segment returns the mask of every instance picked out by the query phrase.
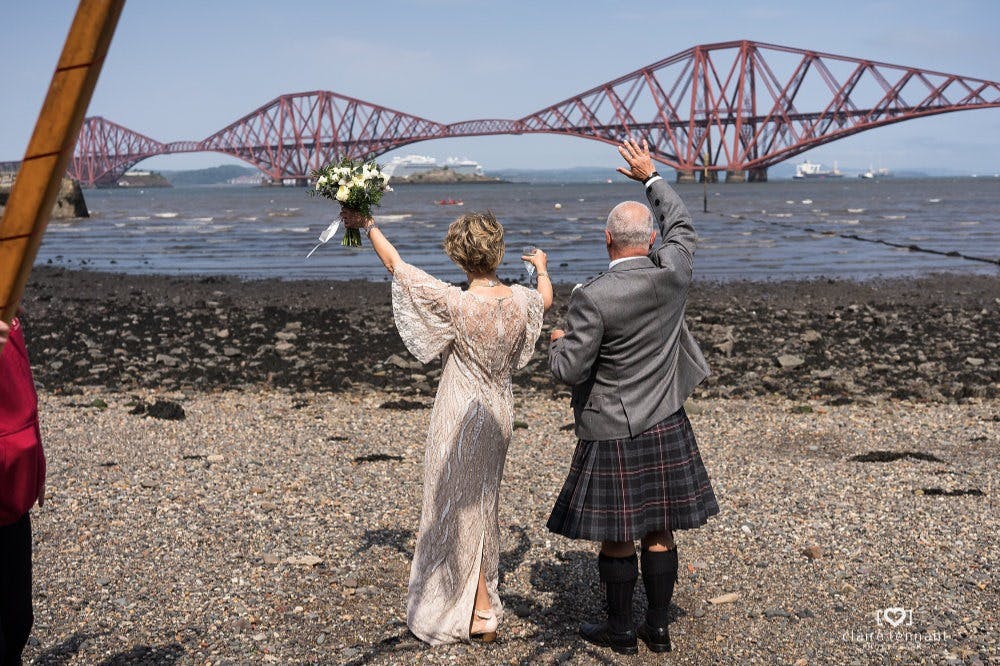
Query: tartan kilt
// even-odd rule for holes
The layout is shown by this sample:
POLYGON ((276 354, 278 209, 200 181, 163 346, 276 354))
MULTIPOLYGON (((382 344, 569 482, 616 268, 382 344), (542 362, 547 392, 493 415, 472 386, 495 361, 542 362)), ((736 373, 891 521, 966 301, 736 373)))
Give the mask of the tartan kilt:
POLYGON ((639 539, 652 532, 702 527, 709 517, 719 513, 719 507, 706 469, 702 461, 690 423, 683 408, 634 438, 596 441, 579 440, 571 464, 568 476, 558 497, 547 524, 549 531, 571 538, 598 541, 629 541, 639 539))

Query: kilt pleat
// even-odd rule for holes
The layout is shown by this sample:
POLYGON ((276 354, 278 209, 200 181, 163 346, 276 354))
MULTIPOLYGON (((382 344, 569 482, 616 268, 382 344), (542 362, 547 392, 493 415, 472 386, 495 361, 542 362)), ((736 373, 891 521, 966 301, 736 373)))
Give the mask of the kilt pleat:
POLYGON ((579 440, 563 487, 557 499, 547 524, 548 530, 570 538, 600 541, 627 541, 639 539, 651 532, 697 528, 706 523, 709 517, 719 513, 719 507, 706 469, 702 461, 689 420, 683 408, 636 437, 613 440, 591 441, 579 440))

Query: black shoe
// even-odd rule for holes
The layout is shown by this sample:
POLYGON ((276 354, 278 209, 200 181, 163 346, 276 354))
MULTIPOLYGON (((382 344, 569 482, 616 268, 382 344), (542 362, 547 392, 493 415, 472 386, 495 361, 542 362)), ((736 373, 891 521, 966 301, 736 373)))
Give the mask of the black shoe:
POLYGON ((630 630, 622 633, 612 631, 607 623, 595 624, 585 624, 580 626, 580 636, 589 642, 602 647, 609 647, 616 653, 628 655, 634 655, 638 653, 638 643, 635 631, 630 630))
POLYGON ((659 627, 652 627, 646 622, 642 622, 636 630, 636 635, 645 642, 650 651, 657 653, 670 652, 672 648, 670 640, 667 626, 659 627))

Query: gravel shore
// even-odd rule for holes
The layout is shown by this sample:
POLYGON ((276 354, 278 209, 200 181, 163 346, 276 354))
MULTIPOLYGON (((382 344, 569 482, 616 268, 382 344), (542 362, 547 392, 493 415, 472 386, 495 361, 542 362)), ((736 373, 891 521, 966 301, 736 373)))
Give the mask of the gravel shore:
MULTIPOLYGON (((843 282, 695 284, 688 317, 713 371, 688 408, 722 511, 705 528, 678 535, 682 572, 673 610, 674 653, 623 658, 577 640, 576 625, 602 613, 593 545, 548 534, 544 526, 574 449, 567 393, 548 377, 544 340, 515 388, 517 423, 502 487, 501 595, 509 611, 498 644, 428 648, 407 634, 404 599, 421 498, 423 443, 439 366, 421 366, 405 351, 392 323, 388 284, 260 281, 115 275, 51 269, 35 270, 27 294, 26 337, 40 387, 42 426, 50 469, 47 504, 34 512, 36 626, 25 658, 39 664, 482 664, 920 664, 1000 663, 997 516, 1000 398, 998 365, 1000 277, 948 276, 866 283, 843 282)), ((570 288, 561 285, 546 327, 560 322, 570 288)))
MULTIPOLYGON (((673 613, 674 653, 657 657, 642 648, 638 658, 620 658, 576 639, 577 623, 601 614, 594 548, 547 533, 544 524, 576 443, 565 427, 572 419, 567 403, 535 391, 518 391, 516 415, 528 427, 516 429, 502 489, 502 595, 509 612, 498 644, 428 648, 409 636, 405 626, 405 591, 421 497, 422 445, 429 409, 390 409, 404 394, 369 391, 332 394, 249 389, 245 391, 127 394, 92 388, 77 396, 42 395, 43 430, 51 469, 47 504, 33 513, 36 538, 36 625, 26 657, 38 664, 147 663, 221 664, 592 663, 758 664, 996 663, 1000 658, 996 627, 998 610, 997 474, 1000 402, 921 405, 899 400, 801 410, 801 403, 771 398, 703 400, 691 407, 691 418, 722 509, 703 529, 678 535, 682 570, 673 613), (878 628, 874 613, 889 606, 913 610, 909 639, 865 639, 878 628), (171 421, 134 413, 136 401, 176 400, 185 418, 171 421), (851 457, 876 451, 924 453, 890 462, 856 462, 851 457), (729 593, 736 601, 708 602, 729 593)), ((639 585, 637 611, 645 603, 639 585)))

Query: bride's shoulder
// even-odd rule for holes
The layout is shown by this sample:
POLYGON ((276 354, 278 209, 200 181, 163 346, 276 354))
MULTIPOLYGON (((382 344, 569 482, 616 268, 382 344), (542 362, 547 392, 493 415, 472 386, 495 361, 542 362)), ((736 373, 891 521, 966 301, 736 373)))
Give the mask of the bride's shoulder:
POLYGON ((530 304, 536 301, 542 304, 542 296, 536 289, 515 283, 510 286, 513 294, 520 297, 521 299, 530 304))
POLYGON ((393 282, 400 282, 432 286, 439 288, 449 288, 460 289, 456 286, 439 279, 422 269, 406 262, 400 261, 395 265, 393 273, 393 282))

